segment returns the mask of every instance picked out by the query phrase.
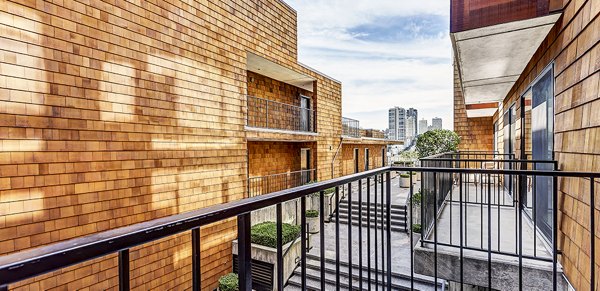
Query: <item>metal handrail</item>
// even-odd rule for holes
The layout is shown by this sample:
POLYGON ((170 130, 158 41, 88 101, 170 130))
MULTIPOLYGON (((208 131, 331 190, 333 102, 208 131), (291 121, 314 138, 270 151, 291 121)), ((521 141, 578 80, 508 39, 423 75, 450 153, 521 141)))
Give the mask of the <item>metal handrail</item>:
POLYGON ((345 117, 342 117, 342 134, 343 136, 354 137, 361 137, 360 132, 360 122, 357 120, 345 117))
MULTIPOLYGON (((544 176, 556 178, 565 177, 573 177, 590 178, 593 191, 594 179, 600 178, 600 172, 583 172, 540 170, 469 169, 464 168, 412 167, 401 167, 391 166, 376 169, 268 194, 226 203, 119 228, 61 242, 0 257, 0 287, 110 254, 118 252, 120 253, 134 247, 186 231, 195 230, 202 226, 238 216, 238 228, 242 226, 249 227, 249 213, 255 210, 277 205, 281 203, 313 194, 333 187, 337 187, 381 174, 387 174, 386 183, 387 194, 389 198, 390 181, 389 176, 391 171, 406 171, 428 173, 447 173, 515 175, 527 175, 544 176)), ((387 216, 387 235, 390 242, 390 210, 388 205, 387 216)), ((249 259, 249 254, 244 249, 244 255, 240 254, 241 258, 249 259)), ((243 242, 248 243, 249 234, 245 234, 243 242)), ((391 284, 390 278, 391 274, 389 268, 387 284, 391 284)), ((237 229, 240 233, 250 231, 246 229, 237 229)), ((386 263, 390 266, 391 255, 386 263)), ((556 248, 553 256, 556 263, 556 248)), ((554 211, 556 216, 557 209, 555 206, 554 211)), ((590 197, 593 202, 594 195, 590 197)), ((246 272, 242 267, 242 272, 246 272)))
POLYGON ((306 169, 308 170, 303 170, 260 176, 252 177, 248 178, 248 193, 250 197, 267 193, 278 191, 303 185, 313 182, 316 178, 316 169, 306 169), (306 181, 302 179, 307 178, 306 181), (270 190, 275 189, 277 190, 270 190))
POLYGON ((246 123, 249 127, 273 129, 307 132, 316 132, 316 110, 299 106, 249 95, 247 95, 247 106, 248 110, 246 123))

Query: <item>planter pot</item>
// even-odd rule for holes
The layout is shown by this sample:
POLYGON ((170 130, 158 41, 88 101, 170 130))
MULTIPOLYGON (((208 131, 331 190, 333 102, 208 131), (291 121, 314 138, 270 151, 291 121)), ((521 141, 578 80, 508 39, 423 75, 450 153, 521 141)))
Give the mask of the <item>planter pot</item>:
MULTIPOLYGON (((297 238, 296 240, 284 245, 283 250, 284 254, 282 267, 284 280, 287 281, 292 274, 297 265, 296 261, 301 257, 301 240, 297 238)), ((251 244, 251 256, 253 260, 255 260, 268 263, 273 265, 273 286, 275 291, 277 284, 277 274, 279 271, 279 266, 277 266, 277 249, 255 244, 251 244)), ((236 255, 238 254, 238 239, 232 241, 232 252, 236 255)))
POLYGON ((310 233, 317 233, 319 232, 320 222, 319 216, 315 217, 306 217, 306 219, 308 226, 307 231, 310 233))
POLYGON ((408 178, 400 177, 400 187, 405 188, 409 188, 410 186, 410 178, 408 178))

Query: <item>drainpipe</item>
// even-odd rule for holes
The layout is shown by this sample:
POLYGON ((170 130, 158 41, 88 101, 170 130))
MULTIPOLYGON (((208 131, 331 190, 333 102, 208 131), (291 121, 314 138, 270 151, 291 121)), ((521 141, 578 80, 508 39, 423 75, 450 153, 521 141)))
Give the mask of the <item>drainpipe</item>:
POLYGON ((333 159, 331 163, 331 167, 332 179, 334 178, 334 164, 341 148, 343 140, 343 136, 340 140, 340 142, 336 151, 334 155, 333 159))

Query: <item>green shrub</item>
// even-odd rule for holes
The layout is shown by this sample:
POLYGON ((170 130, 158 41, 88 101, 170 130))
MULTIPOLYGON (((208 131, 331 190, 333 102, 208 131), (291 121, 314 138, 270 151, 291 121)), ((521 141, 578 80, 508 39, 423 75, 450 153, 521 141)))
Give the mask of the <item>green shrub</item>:
POLYGON ((412 231, 416 233, 421 233, 422 229, 421 224, 413 224, 412 227, 412 231))
POLYGON ((324 194, 330 194, 335 192, 335 187, 331 187, 333 188, 329 188, 325 190, 324 189, 324 194))
MULTIPOLYGON (((277 248, 276 227, 276 222, 264 222, 259 224, 258 224, 251 227, 251 242, 257 244, 273 248, 277 248)), ((293 225, 285 223, 282 223, 282 242, 284 245, 292 241, 299 236, 300 232, 300 226, 293 225)))
POLYGON ((412 204, 415 205, 420 205, 422 197, 421 191, 418 191, 412 195, 412 204))
POLYGON ((314 218, 319 216, 319 214, 318 210, 306 210, 305 214, 307 218, 314 218))
POLYGON ((441 129, 443 130, 432 130, 418 136, 416 143, 416 150, 418 153, 419 158, 422 158, 430 156, 447 152, 454 152, 458 149, 458 145, 460 141, 460 137, 454 132, 450 130, 441 129))
POLYGON ((400 177, 403 178, 409 178, 410 176, 410 174, 406 173, 400 174, 400 177))
POLYGON ((219 278, 219 290, 222 291, 238 291, 239 289, 239 284, 238 275, 235 273, 229 273, 219 278))

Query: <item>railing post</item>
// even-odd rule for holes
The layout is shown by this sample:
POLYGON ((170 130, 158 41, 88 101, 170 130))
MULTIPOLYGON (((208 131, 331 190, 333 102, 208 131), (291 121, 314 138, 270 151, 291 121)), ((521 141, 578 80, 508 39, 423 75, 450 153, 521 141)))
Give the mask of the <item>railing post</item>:
POLYGON ((319 231, 320 235, 320 260, 321 290, 325 290, 325 243, 324 220, 324 215, 325 209, 324 205, 325 201, 324 191, 320 191, 320 203, 319 207, 320 219, 319 231))
POLYGON ((197 291, 201 290, 201 264, 200 257, 201 259, 200 253, 201 249, 200 238, 200 228, 194 228, 191 233, 192 239, 192 275, 193 279, 192 286, 192 290, 197 291))
POLYGON ((340 239, 339 220, 339 200, 340 202, 339 195, 339 186, 338 186, 336 187, 335 188, 336 204, 335 219, 335 241, 336 249, 335 247, 336 265, 336 281, 335 279, 336 285, 336 291, 340 291, 340 242, 339 237, 340 239))
POLYGON ((413 254, 414 252, 413 247, 414 249, 413 242, 413 233, 412 229, 413 221, 413 211, 412 213, 413 205, 413 196, 414 192, 413 177, 413 171, 409 171, 410 176, 410 180, 409 201, 409 207, 407 210, 407 215, 409 215, 409 222, 410 226, 407 231, 410 231, 410 252, 411 256, 410 265, 410 278, 411 290, 414 290, 414 267, 413 254))
POLYGON ((251 220, 250 221, 251 215, 250 213, 245 213, 238 216, 238 264, 239 286, 239 291, 252 291, 252 283, 251 242, 250 234, 251 220))
POLYGON ((300 202, 301 200, 301 282, 302 290, 306 290, 307 285, 306 284, 306 279, 307 275, 306 270, 306 242, 307 238, 306 217, 306 196, 302 196, 300 202))
POLYGON ((276 225, 277 257, 277 268, 276 266, 277 274, 277 291, 283 291, 284 286, 283 279, 284 281, 283 274, 283 250, 282 227, 282 204, 278 203, 276 206, 276 225))
POLYGON ((130 270, 129 253, 129 249, 119 251, 118 256, 119 291, 125 291, 130 290, 130 270))
POLYGON ((386 211, 387 243, 386 248, 387 246, 387 280, 386 284, 388 290, 392 290, 392 275, 391 244, 391 172, 387 170, 386 175, 386 197, 387 207, 386 211))

